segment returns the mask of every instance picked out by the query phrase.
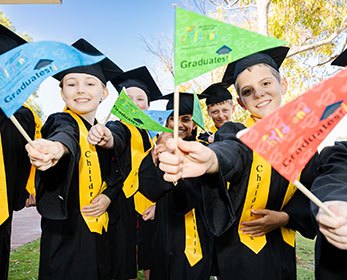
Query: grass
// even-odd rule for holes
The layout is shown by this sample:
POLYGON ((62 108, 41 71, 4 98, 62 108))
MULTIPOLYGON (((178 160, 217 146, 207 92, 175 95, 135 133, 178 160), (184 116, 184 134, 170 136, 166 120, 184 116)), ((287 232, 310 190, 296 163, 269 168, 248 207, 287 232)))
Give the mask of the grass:
MULTIPOLYGON (((10 256, 9 273, 8 280, 37 280, 38 278, 39 257, 40 239, 37 240, 12 250, 10 256)), ((144 276, 143 271, 139 271, 138 276, 138 280, 145 280, 144 276)))
MULTIPOLYGON (((39 263, 39 239, 33 242, 20 247, 15 249, 11 251, 9 273, 9 280, 37 280, 37 275, 39 263)), ((297 280, 314 280, 314 240, 309 240, 304 238, 298 234, 297 237, 297 280)), ((138 274, 138 280, 144 280, 143 272, 141 270, 138 274)))
POLYGON ((33 280, 38 279, 37 275, 39 264, 39 247, 40 243, 39 239, 37 240, 17 248, 11 251, 10 259, 9 272, 9 280, 33 280))
POLYGON ((297 262, 297 279, 300 280, 314 280, 314 248, 315 240, 306 239, 299 234, 297 234, 296 246, 297 262))

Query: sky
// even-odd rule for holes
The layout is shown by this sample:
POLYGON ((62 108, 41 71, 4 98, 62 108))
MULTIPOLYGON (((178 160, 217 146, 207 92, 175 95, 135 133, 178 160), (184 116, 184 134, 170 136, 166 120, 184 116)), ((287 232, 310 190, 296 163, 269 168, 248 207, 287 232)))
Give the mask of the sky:
MULTIPOLYGON (((88 41, 113 61, 125 71, 145 65, 151 72, 157 62, 156 58, 145 50, 145 45, 140 37, 153 38, 159 34, 173 34, 175 9, 172 3, 180 3, 179 1, 165 0, 93 0, 63 0, 63 4, 24 4, 0 5, 0 9, 10 20, 15 27, 17 32, 30 34, 34 41, 51 40, 71 44, 82 37, 88 41)), ((64 104, 60 97, 58 82, 52 78, 48 78, 40 87, 38 91, 39 97, 37 101, 41 106, 46 116, 52 113, 63 110, 64 104)), ((97 113, 97 118, 101 120, 106 116, 116 99, 117 93, 109 82, 110 95, 100 106, 97 113)), ((159 103, 161 108, 163 103, 159 103)))
MULTIPOLYGON (((70 44, 83 37, 101 51, 125 71, 145 65, 154 74, 152 70, 158 63, 157 59, 146 51, 141 36, 148 38, 155 38, 160 34, 166 34, 174 36, 174 20, 175 10, 173 2, 184 8, 182 1, 162 0, 64 0, 62 4, 26 4, 0 5, 0 9, 9 19, 19 33, 28 33, 35 41, 52 40, 70 44)), ((60 96, 58 82, 52 78, 48 78, 40 87, 38 91, 39 97, 37 101, 41 106, 46 116, 55 112, 60 111, 64 108, 64 104, 60 96)), ((109 97, 100 105, 96 117, 102 122, 108 114, 117 97, 117 93, 109 82, 108 87, 110 91, 109 97)), ((339 136, 347 136, 347 118, 345 118, 328 138, 326 142, 330 144, 339 136)), ((157 103, 150 109, 164 109, 163 103, 157 103)))
POLYGON ((139 66, 151 62, 140 39, 140 35, 149 36, 160 33, 174 32, 174 9, 172 0, 130 0, 126 1, 116 0, 63 0, 63 4, 5 5, 0 5, 0 9, 11 21, 16 28, 18 32, 25 32, 32 36, 34 41, 47 40, 53 40, 70 44, 82 37, 86 39, 96 46, 112 60, 125 70, 139 66))

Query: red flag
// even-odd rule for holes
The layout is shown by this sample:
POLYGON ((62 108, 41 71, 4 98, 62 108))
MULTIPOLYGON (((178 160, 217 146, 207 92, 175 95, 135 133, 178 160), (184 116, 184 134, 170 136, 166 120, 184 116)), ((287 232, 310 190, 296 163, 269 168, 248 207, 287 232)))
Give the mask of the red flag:
POLYGON ((337 124, 347 114, 347 67, 331 78, 321 83, 289 103, 274 112, 251 127, 249 131, 240 137, 245 144, 262 156, 283 176, 293 183, 307 163, 317 150, 317 147, 337 124))

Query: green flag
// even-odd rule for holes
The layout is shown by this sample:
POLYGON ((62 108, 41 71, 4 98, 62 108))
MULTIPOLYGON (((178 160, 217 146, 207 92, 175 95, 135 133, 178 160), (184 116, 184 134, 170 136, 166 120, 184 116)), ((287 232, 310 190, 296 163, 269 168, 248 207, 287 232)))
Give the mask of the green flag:
POLYGON ((288 42, 271 37, 266 36, 250 31, 203 16, 177 7, 176 9, 175 32, 175 86, 216 68, 232 62, 249 55, 260 51, 288 44, 288 42))
POLYGON ((204 130, 205 130, 203 118, 202 114, 201 109, 200 103, 198 97, 196 93, 194 93, 194 97, 193 112, 192 120, 201 128, 204 130))
POLYGON ((111 111, 111 113, 118 117, 120 119, 128 123, 140 128, 153 131, 157 131, 172 132, 171 129, 163 126, 153 120, 148 116, 128 97, 123 88, 118 97, 111 111))

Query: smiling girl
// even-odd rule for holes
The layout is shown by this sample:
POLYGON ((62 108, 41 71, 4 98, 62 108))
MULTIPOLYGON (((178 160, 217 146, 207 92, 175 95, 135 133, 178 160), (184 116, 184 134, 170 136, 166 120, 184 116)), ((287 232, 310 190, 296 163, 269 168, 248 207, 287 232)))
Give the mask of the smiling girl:
MULTIPOLYGON (((106 211, 116 190, 117 181, 121 178, 115 171, 118 167, 113 166, 109 151, 93 147, 87 141, 88 131, 92 125, 96 123, 95 116, 98 106, 108 95, 108 91, 105 85, 107 81, 123 72, 112 62, 106 58, 97 64, 69 69, 60 73, 54 77, 60 81, 61 95, 66 105, 66 112, 53 114, 47 120, 42 129, 42 139, 34 140, 34 148, 29 145, 25 145, 31 162, 38 170, 36 177, 37 201, 37 208, 42 217, 41 225, 42 229, 40 256, 39 279, 110 279, 110 267, 108 239, 106 233, 109 219, 106 211)), ((72 45, 81 51, 94 55, 101 55, 99 51, 82 38, 72 45)))

